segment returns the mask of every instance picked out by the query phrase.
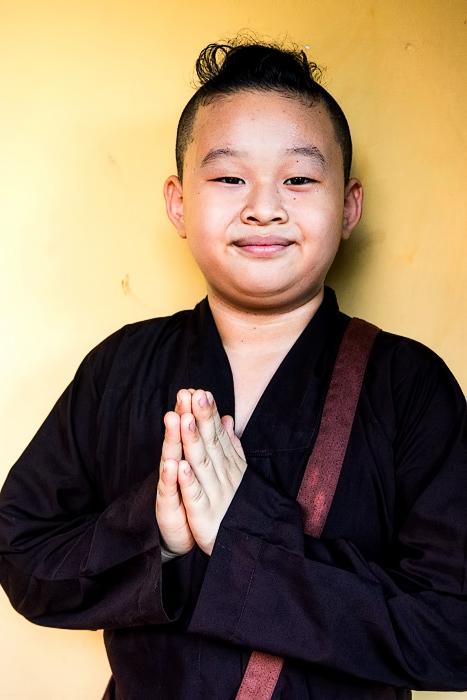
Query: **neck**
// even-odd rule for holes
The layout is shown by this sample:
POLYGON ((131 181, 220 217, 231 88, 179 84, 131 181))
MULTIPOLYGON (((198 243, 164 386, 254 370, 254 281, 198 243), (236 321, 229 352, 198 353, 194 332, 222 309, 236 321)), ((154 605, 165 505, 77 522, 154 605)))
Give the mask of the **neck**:
POLYGON ((267 353, 276 352, 289 349, 302 332, 316 312, 323 299, 323 289, 311 299, 296 308, 275 313, 245 310, 230 305, 211 292, 208 295, 210 307, 223 344, 227 352, 267 353))

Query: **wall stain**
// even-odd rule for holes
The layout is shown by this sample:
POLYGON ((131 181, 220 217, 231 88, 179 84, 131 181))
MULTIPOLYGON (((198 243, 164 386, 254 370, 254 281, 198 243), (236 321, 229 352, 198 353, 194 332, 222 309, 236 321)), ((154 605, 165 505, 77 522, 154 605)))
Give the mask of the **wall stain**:
POLYGON ((120 173, 120 169, 118 161, 110 154, 108 152, 106 155, 109 163, 118 173, 120 173))
POLYGON ((121 284, 123 292, 125 295, 129 295, 131 293, 130 284, 130 279, 128 274, 126 274, 124 278, 124 279, 121 280, 121 284))
POLYGON ((130 277, 127 273, 122 280, 121 278, 121 287, 124 295, 128 297, 137 303, 145 309, 149 310, 149 306, 139 297, 135 294, 131 288, 130 283, 130 277))

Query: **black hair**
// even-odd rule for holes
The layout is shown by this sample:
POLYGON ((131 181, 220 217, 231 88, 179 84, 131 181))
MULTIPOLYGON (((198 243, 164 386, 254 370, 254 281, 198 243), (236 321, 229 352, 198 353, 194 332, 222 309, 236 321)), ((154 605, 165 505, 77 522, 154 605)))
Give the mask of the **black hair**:
POLYGON ((183 166, 186 149, 191 140, 194 121, 199 107, 210 103, 220 96, 232 94, 243 90, 274 91, 298 98, 310 105, 321 104, 325 106, 331 120, 337 140, 342 150, 345 183, 349 180, 352 157, 352 142, 349 128, 345 115, 336 101, 319 82, 322 70, 314 63, 309 62, 305 52, 296 48, 285 49, 276 44, 240 39, 234 39, 228 43, 220 44, 211 44, 202 50, 196 63, 196 72, 200 86, 184 108, 178 124, 176 144, 176 154, 177 170, 181 181, 183 176, 183 166))

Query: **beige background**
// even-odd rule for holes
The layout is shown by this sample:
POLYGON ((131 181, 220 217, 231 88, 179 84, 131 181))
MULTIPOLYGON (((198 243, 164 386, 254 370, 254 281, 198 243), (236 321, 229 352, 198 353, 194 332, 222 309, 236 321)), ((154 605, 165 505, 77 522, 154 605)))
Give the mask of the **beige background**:
MULTIPOLYGON (((202 279, 166 219, 161 194, 163 179, 174 170, 173 146, 177 117, 191 93, 189 83, 195 58, 203 45, 248 27, 272 37, 291 35, 318 62, 327 66, 326 85, 342 104, 352 126, 356 153, 354 172, 366 185, 365 217, 330 275, 344 310, 425 342, 443 356, 467 391, 466 337, 467 323, 465 156, 467 7, 462 0, 236 0, 228 4, 213 0, 162 2, 155 0, 0 0, 0 234, 1 238, 0 449, 0 483, 70 378, 83 355, 97 342, 124 323, 189 307, 205 294, 202 279)), ((100 698, 109 674, 100 634, 40 629, 19 618, 0 594, 0 698, 59 700, 74 700, 100 698)))

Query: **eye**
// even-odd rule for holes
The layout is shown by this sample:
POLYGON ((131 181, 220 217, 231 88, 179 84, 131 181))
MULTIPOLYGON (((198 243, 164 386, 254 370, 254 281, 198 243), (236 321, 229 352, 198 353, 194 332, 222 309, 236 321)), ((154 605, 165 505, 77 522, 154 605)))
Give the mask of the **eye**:
POLYGON ((226 177, 222 177, 213 179, 214 182, 221 182, 225 184, 229 184, 233 185, 244 184, 244 180, 241 179, 241 178, 229 176, 224 176, 226 177))
POLYGON ((292 177, 285 180, 284 184, 287 185, 291 185, 296 186, 305 185, 316 182, 314 179, 306 177, 292 177))

